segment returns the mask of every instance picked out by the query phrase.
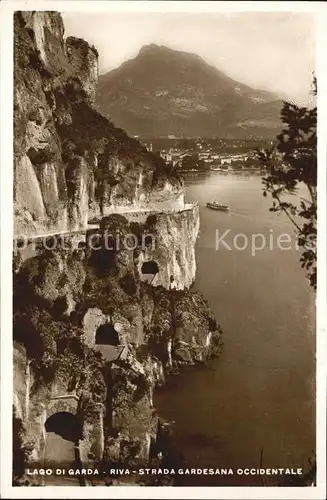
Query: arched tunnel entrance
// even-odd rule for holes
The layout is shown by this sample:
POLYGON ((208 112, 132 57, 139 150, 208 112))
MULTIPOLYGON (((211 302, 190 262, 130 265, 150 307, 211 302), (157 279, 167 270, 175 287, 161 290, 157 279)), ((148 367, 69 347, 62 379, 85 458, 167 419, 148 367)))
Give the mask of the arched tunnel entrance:
POLYGON ((48 418, 45 424, 45 428, 47 432, 52 432, 60 436, 65 440, 75 442, 81 439, 82 431, 80 422, 76 416, 69 412, 59 412, 54 414, 48 418))
POLYGON ((159 273, 159 269, 158 265, 155 261, 151 260, 152 261, 145 261, 142 265, 141 270, 142 276, 142 280, 146 282, 147 283, 151 284, 156 275, 159 273))
POLYGON ((52 468, 52 467, 71 468, 79 467, 79 441, 82 437, 82 426, 77 416, 69 412, 63 411, 54 414, 48 418, 45 424, 46 435, 45 438, 45 450, 44 457, 45 467, 52 468))
POLYGON ((97 345, 105 345, 118 346, 120 343, 120 341, 118 333, 115 329, 113 325, 111 323, 107 323, 102 325, 98 328, 96 332, 95 343, 97 345))

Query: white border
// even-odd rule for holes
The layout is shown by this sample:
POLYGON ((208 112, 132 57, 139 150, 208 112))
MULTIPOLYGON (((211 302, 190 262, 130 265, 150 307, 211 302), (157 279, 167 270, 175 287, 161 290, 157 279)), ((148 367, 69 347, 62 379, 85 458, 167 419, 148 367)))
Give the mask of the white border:
POLYGON ((19 0, 3 0, 0 5, 1 21, 1 50, 0 54, 1 72, 1 226, 1 382, 1 496, 9 498, 131 498, 195 498, 214 499, 218 498, 271 499, 324 499, 326 495, 326 351, 326 198, 327 132, 326 114, 327 104, 327 75, 325 65, 327 49, 327 5, 323 2, 292 2, 286 1, 262 2, 156 1, 68 1, 32 0, 23 2, 19 0), (12 281, 11 274, 12 254, 13 186, 13 125, 12 121, 13 99, 13 60, 12 56, 13 38, 13 29, 12 18, 14 10, 46 10, 86 12, 132 11, 143 12, 262 12, 308 12, 316 14, 317 26, 318 129, 318 278, 317 301, 317 450, 318 470, 316 487, 149 487, 128 486, 87 488, 76 487, 11 487, 12 466, 11 462, 12 400, 12 281))

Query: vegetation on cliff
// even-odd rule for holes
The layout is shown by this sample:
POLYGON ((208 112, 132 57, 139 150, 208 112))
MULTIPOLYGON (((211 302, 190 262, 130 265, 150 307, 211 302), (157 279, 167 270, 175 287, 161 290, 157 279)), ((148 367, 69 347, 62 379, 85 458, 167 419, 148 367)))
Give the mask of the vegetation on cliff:
MULTIPOLYGON (((97 68, 97 51, 81 39, 64 40, 62 19, 57 12, 15 12, 15 104, 14 115, 15 137, 15 221, 20 219, 38 232, 67 230, 65 219, 71 219, 70 235, 51 245, 51 235, 45 239, 52 250, 38 248, 26 259, 17 257, 14 262, 13 331, 15 362, 15 394, 14 405, 16 476, 21 476, 26 461, 43 463, 45 425, 53 414, 69 412, 83 428, 81 447, 85 460, 100 460, 102 456, 107 463, 148 462, 151 439, 155 439, 157 418, 152 403, 153 389, 164 382, 165 373, 202 361, 219 351, 221 332, 203 299, 190 291, 175 291, 142 283, 139 261, 148 248, 141 248, 143 232, 158 233, 159 216, 152 214, 143 222, 130 222, 119 214, 102 218, 97 247, 73 245, 73 227, 86 227, 91 205, 94 201, 100 205, 100 215, 107 202, 132 202, 141 189, 150 196, 156 191, 161 196, 162 187, 168 187, 166 197, 180 196, 183 182, 161 158, 150 152, 91 107, 97 68), (134 249, 105 246, 105 233, 136 236, 139 245, 134 249), (100 327, 107 327, 107 337, 100 341, 98 336, 100 327), (108 331, 115 333, 115 341, 109 338, 108 331), (41 29, 44 37, 37 36, 36 29, 41 29), (115 188, 116 196, 112 201, 110 194, 115 188), (78 73, 78 67, 83 71, 83 79, 78 73)), ((178 217, 183 218, 184 229, 197 224, 196 215, 189 220, 176 212, 167 231, 167 245, 174 241, 178 217)))
POLYGON ((93 98, 97 76, 97 50, 84 41, 70 37, 65 41, 63 37, 63 25, 59 13, 16 12, 14 18, 15 91, 14 108, 15 192, 15 221, 20 231, 27 226, 52 228, 62 226, 67 216, 69 225, 85 227, 88 211, 95 203, 103 214, 105 205, 126 202, 133 203, 142 177, 142 191, 149 195, 154 188, 159 192, 164 182, 170 182, 178 192, 182 187, 182 181, 174 169, 167 165, 160 156, 150 152, 135 139, 119 128, 93 108, 93 98), (44 32, 44 40, 36 35, 36 28, 44 32), (112 187, 117 192, 111 200, 112 187))
MULTIPOLYGON (((76 251, 61 248, 51 251, 45 251, 21 264, 14 274, 14 340, 25 346, 33 381, 29 395, 31 408, 41 399, 47 405, 57 391, 73 393, 79 398, 78 415, 82 422, 92 427, 99 414, 99 405, 104 408, 104 462, 112 464, 133 464, 144 461, 146 434, 155 435, 155 416, 152 404, 152 394, 155 386, 164 384, 165 375, 179 372, 182 368, 202 362, 221 351, 221 332, 205 300, 199 295, 187 290, 168 290, 162 287, 154 287, 141 281, 135 263, 140 249, 130 250, 115 248, 106 251, 102 243, 97 250, 88 249, 76 251), (125 358, 108 361, 100 346, 95 344, 96 329, 90 338, 86 327, 85 318, 94 308, 107 318, 114 318, 119 327, 119 345, 126 346, 128 354, 125 358)), ((113 232, 130 233, 134 227, 122 216, 117 214, 103 219, 102 231, 109 230, 113 232)), ((139 231, 156 223, 156 218, 151 218, 137 227, 139 231)))

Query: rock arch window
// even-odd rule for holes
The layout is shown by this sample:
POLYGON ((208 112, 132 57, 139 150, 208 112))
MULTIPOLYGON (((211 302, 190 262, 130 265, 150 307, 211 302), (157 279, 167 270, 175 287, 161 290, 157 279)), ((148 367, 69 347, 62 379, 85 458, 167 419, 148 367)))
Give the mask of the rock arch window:
POLYGON ((153 261, 148 261, 144 262, 141 269, 143 274, 156 274, 160 271, 156 262, 152 260, 153 261))
POLYGON ((102 325, 97 329, 95 340, 96 345, 107 345, 118 346, 120 343, 118 332, 117 332, 114 327, 111 323, 107 323, 102 325))
POLYGON ((79 443, 82 438, 82 426, 78 417, 70 412, 60 411, 49 417, 45 423, 46 437, 45 435, 44 463, 46 468, 59 467, 76 468, 80 467, 79 443))
POLYGON ((141 269, 142 275, 143 280, 149 283, 151 283, 156 275, 159 273, 159 269, 158 265, 155 261, 151 260, 152 261, 145 261, 142 265, 141 269))
POLYGON ((71 414, 73 413, 63 411, 56 413, 49 417, 45 423, 45 428, 48 433, 54 433, 58 435, 64 439, 68 441, 77 442, 82 436, 82 427, 80 422, 76 415, 71 414))

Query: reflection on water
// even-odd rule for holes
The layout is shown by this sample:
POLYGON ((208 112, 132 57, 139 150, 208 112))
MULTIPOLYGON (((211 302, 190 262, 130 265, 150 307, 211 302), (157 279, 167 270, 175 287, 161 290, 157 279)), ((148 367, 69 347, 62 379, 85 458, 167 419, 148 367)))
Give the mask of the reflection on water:
MULTIPOLYGON (((174 379, 167 390, 157 393, 156 404, 159 414, 168 419, 176 421, 176 446, 184 451, 186 463, 191 467, 259 467, 261 447, 264 467, 307 467, 309 458, 314 448, 314 393, 315 347, 314 297, 299 263, 299 252, 292 246, 289 251, 267 246, 253 256, 249 247, 242 251, 221 247, 215 251, 216 230, 222 233, 228 230, 230 240, 240 232, 250 239, 253 234, 259 233, 276 238, 285 232, 294 236, 292 225, 284 216, 269 212, 270 199, 262 197, 261 177, 213 173, 205 178, 196 178, 187 181, 187 201, 200 203, 200 236, 197 243, 197 275, 195 286, 208 300, 225 334, 225 347, 222 356, 211 363, 211 369, 197 369, 174 379), (230 214, 206 209, 206 201, 216 199, 231 206, 230 214)), ((208 476, 179 478, 180 484, 219 485, 262 484, 260 476, 246 478, 234 475, 226 477, 208 476)))

